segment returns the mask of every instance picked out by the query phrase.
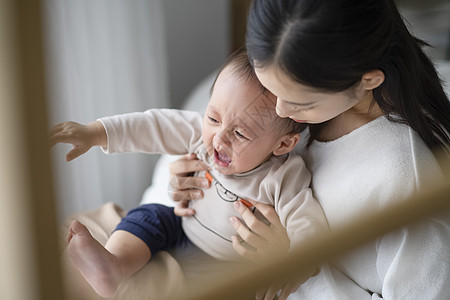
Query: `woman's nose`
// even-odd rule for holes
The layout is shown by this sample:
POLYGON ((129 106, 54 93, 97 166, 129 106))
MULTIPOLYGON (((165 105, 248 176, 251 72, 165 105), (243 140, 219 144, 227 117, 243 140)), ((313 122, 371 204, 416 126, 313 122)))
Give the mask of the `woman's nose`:
POLYGON ((277 97, 276 109, 276 113, 281 117, 286 118, 284 117, 289 117, 292 113, 291 109, 290 111, 288 105, 283 102, 283 101, 278 98, 277 97))

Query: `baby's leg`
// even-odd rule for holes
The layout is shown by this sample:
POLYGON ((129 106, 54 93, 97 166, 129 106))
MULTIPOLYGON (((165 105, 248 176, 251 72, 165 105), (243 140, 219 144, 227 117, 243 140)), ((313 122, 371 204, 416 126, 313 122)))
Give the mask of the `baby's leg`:
POLYGON ((73 221, 70 228, 68 250, 70 257, 83 276, 99 295, 103 297, 111 297, 115 292, 120 283, 131 276, 145 265, 151 257, 151 253, 147 245, 140 239, 134 235, 126 231, 118 230, 113 233, 104 247, 96 240, 92 236, 84 225, 77 221, 73 221))

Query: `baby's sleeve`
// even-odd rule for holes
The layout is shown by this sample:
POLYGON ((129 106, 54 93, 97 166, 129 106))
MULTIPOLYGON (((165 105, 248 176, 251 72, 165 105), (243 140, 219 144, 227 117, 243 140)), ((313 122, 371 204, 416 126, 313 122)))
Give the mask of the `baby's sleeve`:
POLYGON ((179 155, 189 153, 193 153, 202 143, 201 135, 202 117, 200 113, 187 111, 171 109, 153 109, 143 112, 138 112, 118 115, 110 117, 100 118, 99 120, 103 125, 107 134, 107 147, 102 149, 106 154, 115 153, 133 152, 146 153, 168 154, 179 155))
POLYGON ((306 167, 304 162, 301 156, 291 154, 288 159, 278 171, 277 177, 277 181, 274 185, 276 192, 273 193, 274 197, 274 205, 281 222, 286 229, 291 243, 291 248, 314 236, 325 233, 329 230, 325 215, 319 203, 314 197, 310 187, 311 179, 311 173, 306 167))

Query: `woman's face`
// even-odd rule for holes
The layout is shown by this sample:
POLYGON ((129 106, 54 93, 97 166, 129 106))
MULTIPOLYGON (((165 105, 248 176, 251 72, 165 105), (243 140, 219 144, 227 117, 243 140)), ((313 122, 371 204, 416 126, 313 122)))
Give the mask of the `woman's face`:
POLYGON ((352 88, 346 91, 330 93, 325 93, 311 87, 303 85, 293 80, 278 68, 273 65, 268 67, 255 69, 256 74, 261 83, 271 92, 277 96, 276 113, 282 117, 288 117, 298 122, 314 124, 327 121, 354 107, 364 95, 364 90, 357 88, 352 88))

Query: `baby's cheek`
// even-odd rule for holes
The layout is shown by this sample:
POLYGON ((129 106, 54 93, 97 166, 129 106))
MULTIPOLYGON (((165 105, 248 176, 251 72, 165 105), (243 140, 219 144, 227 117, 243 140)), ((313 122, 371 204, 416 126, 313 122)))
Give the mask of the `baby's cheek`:
POLYGON ((212 155, 214 151, 212 144, 212 142, 213 136, 207 132, 208 131, 203 130, 202 139, 203 143, 206 148, 209 155, 212 155))
POLYGON ((260 164, 262 159, 260 159, 254 154, 256 153, 249 153, 252 151, 246 151, 237 156, 236 154, 236 159, 234 163, 235 167, 239 168, 239 173, 245 172, 250 170, 256 167, 260 164))

